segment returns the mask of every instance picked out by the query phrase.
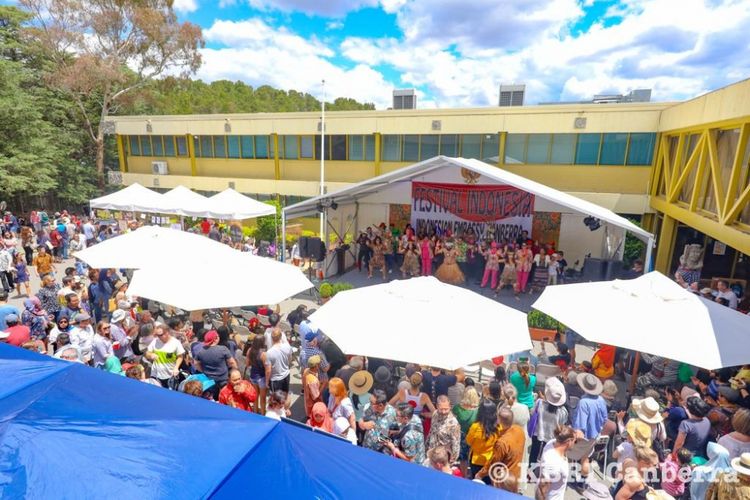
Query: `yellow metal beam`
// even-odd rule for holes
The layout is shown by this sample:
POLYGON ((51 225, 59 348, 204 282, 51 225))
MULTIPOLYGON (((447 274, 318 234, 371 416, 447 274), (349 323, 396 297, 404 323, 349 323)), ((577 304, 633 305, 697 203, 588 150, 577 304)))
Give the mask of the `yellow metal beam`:
POLYGON ((724 201, 723 184, 717 150, 717 140, 718 130, 712 129, 707 132, 708 158, 711 170, 711 175, 713 182, 713 189, 717 207, 716 214, 722 219, 724 215, 724 209, 725 205, 724 201))
POLYGON ((691 211, 695 212, 698 208, 697 206, 699 199, 699 195, 703 190, 707 159, 706 160, 707 152, 707 141, 704 141, 701 150, 697 171, 692 188, 689 205, 691 211))
POLYGON ((197 176, 197 167, 195 151, 195 147, 194 136, 191 134, 186 134, 186 138, 190 162, 191 176, 197 176))
MULTIPOLYGON (((750 123, 746 123, 741 127, 739 137, 726 194, 725 202, 725 206, 728 212, 729 207, 733 208, 734 196, 737 191, 743 167, 744 156, 750 134, 750 123)), ((722 218, 722 221, 725 225, 729 219, 729 213, 726 212, 722 218)))
POLYGON ((657 242, 656 256, 654 265, 655 269, 669 276, 672 252, 676 233, 676 220, 665 214, 663 218, 660 231, 657 242))
MULTIPOLYGON (((721 220, 722 224, 731 224, 748 203, 750 203, 750 183, 744 190, 732 206, 721 220)), ((750 236, 747 237, 750 239, 750 236)))
MULTIPOLYGON (((685 140, 688 139, 689 141, 689 136, 682 134, 678 136, 678 139, 674 159, 671 165, 670 176, 672 183, 676 181, 678 173, 683 163, 683 158, 685 151, 685 140)), ((696 150, 698 145, 696 143, 696 150)))
POLYGON ((270 135, 273 142, 274 148, 274 164, 275 180, 281 180, 280 164, 279 153, 279 145, 278 134, 274 133, 270 135))
POLYGON ((670 191, 671 179, 670 146, 669 136, 662 136, 663 162, 662 170, 665 181, 665 189, 667 193, 670 191))
MULTIPOLYGON (((673 203, 677 198, 680 190, 686 181, 698 158, 702 155, 705 138, 703 134, 698 140, 692 153, 688 159, 678 178, 677 174, 680 168, 679 161, 675 160, 676 167, 673 171, 673 178, 676 182, 670 187, 668 200, 673 203)), ((678 146, 678 152, 680 149, 678 146)))
POLYGON ((505 154, 506 146, 507 132, 500 132, 499 140, 499 144, 498 159, 497 166, 501 166, 505 164, 505 154))
POLYGON ((127 171, 127 165, 125 149, 124 145, 123 136, 118 134, 116 137, 117 139, 117 146, 119 166, 121 172, 126 173, 127 171))
POLYGON ((374 158, 375 172, 375 176, 381 175, 381 133, 374 133, 374 158))
MULTIPOLYGON (((667 216, 675 219, 705 234, 710 237, 720 241, 745 254, 750 256, 750 237, 747 233, 742 231, 735 227, 722 224, 718 221, 697 213, 691 211, 676 204, 671 204, 662 198, 651 197, 651 207, 657 210, 665 215, 665 221, 667 220, 667 216)), ((750 187, 743 193, 750 197, 750 187)))

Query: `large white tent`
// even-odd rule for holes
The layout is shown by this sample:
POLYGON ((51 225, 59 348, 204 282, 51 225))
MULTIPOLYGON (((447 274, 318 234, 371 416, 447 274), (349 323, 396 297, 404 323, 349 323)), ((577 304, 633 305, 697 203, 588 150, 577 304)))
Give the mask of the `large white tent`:
POLYGON ((366 227, 389 220, 389 207, 393 205, 407 205, 412 203, 412 182, 449 183, 468 186, 499 185, 510 186, 535 196, 534 207, 535 212, 556 212, 561 214, 562 221, 558 248, 565 249, 566 258, 571 263, 591 252, 593 256, 611 257, 596 254, 603 246, 608 234, 617 234, 617 238, 622 242, 626 231, 646 242, 647 261, 649 261, 653 243, 653 235, 627 219, 606 208, 475 159, 455 158, 439 156, 353 185, 338 191, 309 199, 285 208, 282 221, 284 231, 287 219, 314 216, 324 211, 329 222, 328 226, 340 234, 348 233, 354 236, 366 227), (585 217, 598 218, 605 231, 591 232, 584 224, 585 217))
POLYGON ((134 183, 120 190, 110 194, 90 200, 91 209, 95 208, 120 211, 159 213, 175 213, 176 206, 174 202, 166 198, 161 194, 147 188, 137 183, 134 183))
POLYGON ((346 354, 371 356, 449 369, 455 369, 493 357, 527 350, 532 347, 525 314, 467 289, 443 283, 433 277, 419 277, 340 292, 311 316, 310 320, 346 354), (387 323, 373 319, 379 315, 387 319, 387 323), (460 319, 454 322, 448 319, 459 313, 460 319))
POLYGON ((258 201, 242 194, 229 187, 223 191, 215 195, 208 198, 207 206, 208 212, 206 216, 215 218, 239 220, 271 215, 275 214, 275 207, 258 201))
POLYGON ((750 328, 750 317, 715 302, 709 301, 687 291, 671 279, 657 272, 652 272, 635 279, 548 286, 532 306, 568 326, 588 340, 616 346, 660 356, 708 369, 713 369, 750 363, 750 342, 746 339, 750 328))

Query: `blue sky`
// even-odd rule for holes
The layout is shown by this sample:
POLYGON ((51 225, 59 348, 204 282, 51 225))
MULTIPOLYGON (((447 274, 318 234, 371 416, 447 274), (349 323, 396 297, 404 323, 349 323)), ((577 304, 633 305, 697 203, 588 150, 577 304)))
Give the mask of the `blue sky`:
POLYGON ((220 79, 241 80, 255 86, 266 84, 322 95, 321 80, 325 79, 327 98, 344 96, 375 103, 378 108, 388 107, 392 88, 416 87, 421 107, 495 106, 499 83, 526 83, 528 104, 547 101, 584 99, 603 92, 625 93, 635 88, 652 88, 654 101, 682 100, 750 76, 750 43, 744 28, 750 24, 750 2, 742 0, 644 0, 288 0, 174 0, 180 18, 202 26, 205 38, 204 63, 197 76, 207 81, 220 79))

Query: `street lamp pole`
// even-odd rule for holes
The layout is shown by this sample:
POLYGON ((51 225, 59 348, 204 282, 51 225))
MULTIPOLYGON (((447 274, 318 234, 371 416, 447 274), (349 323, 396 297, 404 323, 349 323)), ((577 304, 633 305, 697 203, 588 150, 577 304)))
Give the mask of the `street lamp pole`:
MULTIPOLYGON (((321 102, 321 139, 320 162, 320 196, 325 195, 325 153, 325 93, 325 80, 322 80, 322 94, 323 94, 321 102)), ((327 243, 325 240, 325 211, 320 212, 320 236, 327 248, 327 243)))

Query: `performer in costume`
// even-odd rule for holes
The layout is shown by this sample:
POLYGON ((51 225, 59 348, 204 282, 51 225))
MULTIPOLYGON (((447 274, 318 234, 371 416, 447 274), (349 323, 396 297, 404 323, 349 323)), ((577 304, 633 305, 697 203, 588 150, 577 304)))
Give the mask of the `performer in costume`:
POLYGON ((447 241, 444 248, 440 250, 444 256, 444 261, 438 269, 435 275, 438 279, 446 283, 457 285, 462 285, 465 281, 465 277, 457 263, 458 252, 454 246, 453 241, 447 241))

